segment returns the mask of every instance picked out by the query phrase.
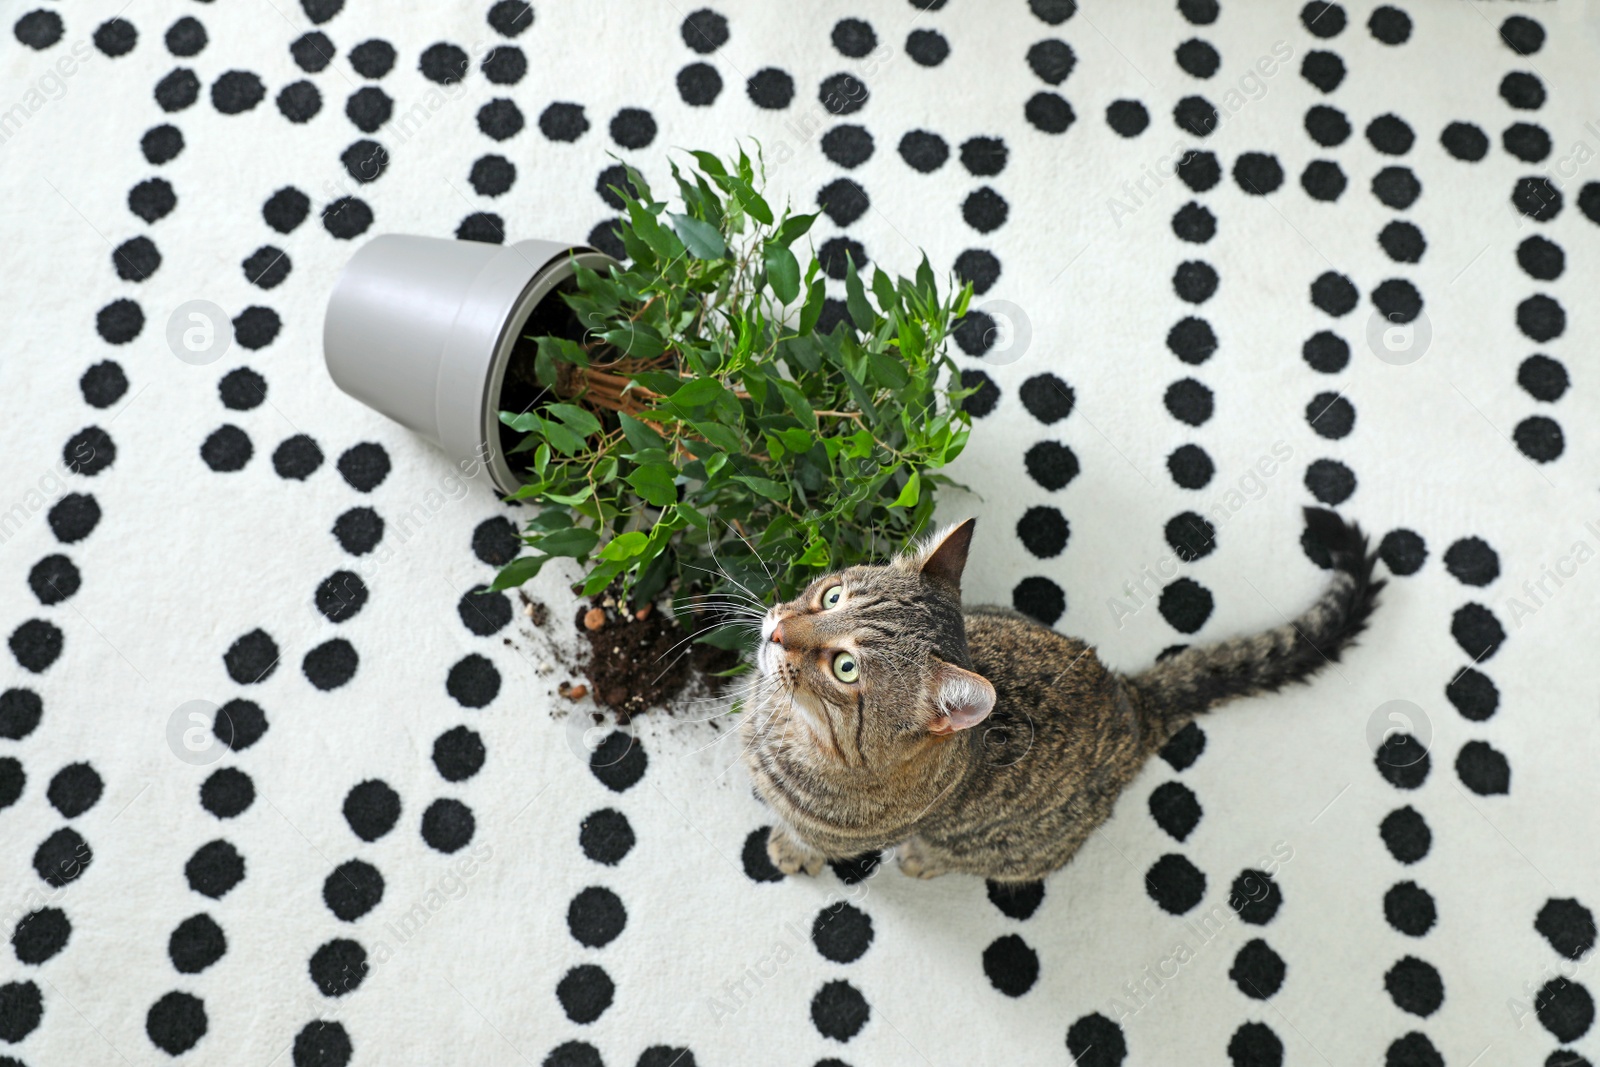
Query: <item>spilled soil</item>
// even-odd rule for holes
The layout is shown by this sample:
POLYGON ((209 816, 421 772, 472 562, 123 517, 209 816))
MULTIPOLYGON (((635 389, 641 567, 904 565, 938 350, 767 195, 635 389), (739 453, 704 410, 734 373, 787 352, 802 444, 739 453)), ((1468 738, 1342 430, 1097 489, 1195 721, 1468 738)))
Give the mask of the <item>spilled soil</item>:
POLYGON ((579 606, 573 623, 589 647, 589 655, 580 668, 588 686, 570 686, 565 694, 574 700, 592 694, 597 704, 615 711, 620 722, 653 707, 665 707, 698 673, 713 693, 720 690, 725 680, 712 675, 731 668, 739 662, 738 653, 692 642, 690 633, 668 614, 650 605, 636 612, 608 593, 579 606))

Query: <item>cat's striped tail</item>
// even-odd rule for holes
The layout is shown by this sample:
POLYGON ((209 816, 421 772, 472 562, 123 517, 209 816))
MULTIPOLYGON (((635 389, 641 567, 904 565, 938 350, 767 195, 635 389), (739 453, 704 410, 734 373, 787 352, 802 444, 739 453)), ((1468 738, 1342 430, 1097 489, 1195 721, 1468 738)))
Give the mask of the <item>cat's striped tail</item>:
POLYGON ((1358 526, 1323 508, 1305 508, 1308 546, 1327 550, 1336 574, 1316 603, 1292 622, 1263 632, 1210 645, 1188 648, 1157 662, 1151 668, 1129 679, 1138 693, 1159 744, 1196 715, 1234 698, 1278 690, 1287 684, 1304 681, 1335 660, 1365 627, 1384 581, 1372 579, 1377 554, 1368 552, 1368 540, 1358 526))

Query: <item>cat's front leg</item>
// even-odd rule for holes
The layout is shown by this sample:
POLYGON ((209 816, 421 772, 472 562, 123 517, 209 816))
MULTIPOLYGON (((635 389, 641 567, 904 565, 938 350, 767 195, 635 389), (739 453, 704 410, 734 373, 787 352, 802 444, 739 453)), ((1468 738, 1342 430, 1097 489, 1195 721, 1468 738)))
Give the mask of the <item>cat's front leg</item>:
POLYGON ((793 875, 803 870, 807 875, 819 875, 826 858, 820 853, 815 851, 801 841, 784 827, 775 825, 769 832, 767 848, 768 856, 776 868, 785 875, 793 875))
POLYGON ((901 872, 910 877, 925 879, 936 877, 946 873, 950 870, 936 849, 920 837, 914 836, 896 848, 896 859, 901 872))

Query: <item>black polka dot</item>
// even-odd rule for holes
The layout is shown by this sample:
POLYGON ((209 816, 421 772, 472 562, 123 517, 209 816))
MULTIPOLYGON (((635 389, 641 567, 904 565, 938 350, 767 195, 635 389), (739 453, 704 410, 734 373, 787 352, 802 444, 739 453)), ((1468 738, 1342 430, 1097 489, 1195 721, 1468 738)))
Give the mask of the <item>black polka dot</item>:
MULTIPOLYGON (((135 186, 129 197, 130 210, 148 222, 153 222, 169 213, 175 203, 175 197, 169 184, 159 179, 150 179, 135 186)), ((141 139, 141 150, 147 161, 154 165, 161 165, 177 157, 184 149, 184 139, 181 132, 175 126, 164 124, 148 130, 141 139)))
POLYGON ((1183 914, 1197 905, 1204 896, 1206 884, 1205 875, 1181 854, 1169 853, 1157 860, 1149 869, 1145 877, 1146 890, 1152 900, 1164 910, 1172 914, 1183 914))
POLYGON ((1548 942, 1555 951, 1570 960, 1578 961, 1594 947, 1597 934, 1595 919, 1591 911, 1574 898, 1551 898, 1545 903, 1536 917, 1534 927, 1548 942))
POLYGON ((1218 275, 1211 265, 1202 261, 1190 260, 1179 264, 1174 273, 1172 283, 1174 291, 1179 298, 1187 302, 1197 304, 1204 302, 1214 295, 1219 283, 1218 275))
POLYGON ((1235 164, 1233 175, 1236 182, 1245 192, 1255 196, 1268 195, 1281 187, 1284 179, 1284 172, 1277 158, 1270 154, 1258 152, 1247 152, 1240 155, 1235 164))
POLYGON ((314 591, 313 600, 318 611, 331 622, 341 623, 355 616, 366 603, 369 595, 365 584, 357 574, 348 570, 339 570, 325 578, 314 591))
POLYGON ((1355 420, 1355 411, 1348 399, 1337 393, 1323 392, 1314 397, 1305 410, 1306 418, 1312 429, 1320 436, 1330 439, 1339 439, 1348 435, 1352 430, 1355 420))
POLYGON ((81 585, 81 574, 68 557, 60 554, 53 554, 43 558, 31 568, 28 578, 29 587, 42 605, 51 605, 64 601, 76 593, 81 585))
POLYGON ((1564 977, 1556 977, 1542 986, 1534 1000, 1536 1015, 1542 1025, 1561 1042, 1571 1042, 1584 1035, 1592 1026, 1595 1016, 1595 1005, 1592 996, 1583 985, 1564 977))
POLYGON ((146 1033, 153 1044, 171 1056, 182 1054, 195 1046, 208 1031, 208 1021, 202 1000, 191 994, 175 991, 164 995, 151 1006, 146 1016, 146 1033))
POLYGON ((144 313, 137 302, 127 299, 118 299, 104 306, 97 314, 96 321, 97 331, 106 342, 116 345, 129 343, 139 335, 144 325, 144 313))
POLYGON ((942 34, 930 29, 917 29, 908 34, 905 44, 905 52, 919 65, 925 67, 936 67, 947 59, 951 50, 949 42, 942 34))
POLYGON ((320 690, 327 691, 346 685, 354 675, 359 664, 359 658, 355 649, 348 641, 341 638, 327 641, 307 652, 302 662, 302 671, 309 682, 320 690))
POLYGON ((279 657, 278 647, 271 637, 262 630, 256 628, 235 640, 224 654, 223 659, 228 674, 237 684, 252 684, 263 681, 270 676, 276 668, 279 657))
POLYGON ((88 763, 78 762, 64 767, 54 775, 47 790, 47 798, 63 817, 74 818, 89 810, 100 798, 103 792, 103 783, 101 777, 88 763))
POLYGON ((853 261, 858 272, 862 272, 869 261, 865 248, 858 240, 846 237, 833 237, 824 242, 817 252, 817 258, 827 276, 836 280, 845 280, 847 273, 847 262, 853 261))
POLYGON ((287 234, 299 226, 304 220, 309 212, 310 202, 306 194, 292 187, 284 187, 276 191, 263 205, 262 214, 265 221, 269 226, 280 233, 287 234))
POLYGON ((1005 883, 988 880, 986 886, 988 898, 1001 912, 1012 919, 1026 920, 1034 914, 1044 899, 1045 889, 1043 882, 1005 883))
POLYGON ((1387 224, 1378 236, 1379 243, 1389 257, 1397 262, 1412 263, 1419 262, 1426 248, 1426 242, 1420 230, 1412 223, 1396 220, 1387 224))
MULTIPOLYGON (((866 106, 870 94, 865 84, 849 73, 841 72, 825 77, 819 85, 818 98, 823 107, 835 115, 853 114, 866 106)), ((752 77, 747 86, 750 97, 757 105, 766 108, 781 108, 787 106, 792 95, 792 81, 787 73, 769 68, 752 77), (758 90, 758 80, 765 79, 758 90)))
POLYGON ((380 872, 372 865, 358 859, 353 859, 340 865, 325 879, 322 892, 324 903, 340 921, 352 922, 371 911, 383 899, 385 884, 380 872))
POLYGON ((321 93, 311 81, 302 80, 290 84, 280 91, 275 100, 276 105, 282 115, 292 123, 301 124, 308 122, 319 113, 322 107, 321 93))
POLYGON ((218 923, 208 915, 201 913, 182 920, 169 936, 168 951, 169 958, 177 971, 186 974, 199 973, 218 961, 226 952, 227 944, 224 932, 218 923))
POLYGON ((1375 751, 1375 764, 1379 772, 1389 783, 1397 788, 1408 790, 1418 788, 1425 780, 1431 768, 1431 758, 1425 746, 1409 733, 1395 732, 1386 735, 1375 751))
POLYGON ((1167 468, 1175 483, 1186 489, 1200 489, 1209 483, 1215 472, 1214 464, 1206 452, 1197 445, 1186 444, 1173 451, 1167 458, 1167 468))
POLYGON ((981 295, 991 289, 1001 274, 1001 263, 993 253, 983 249, 967 249, 957 256, 953 265, 953 271, 959 281, 973 285, 974 294, 981 295))
POLYGON ((612 1005, 616 986, 603 969, 594 964, 585 964, 570 969, 557 984, 556 995, 570 1021, 582 1024, 593 1022, 612 1005))
MULTIPOLYGON (((158 219, 165 219, 178 204, 178 194, 174 194, 173 187, 165 178, 149 178, 128 190, 128 209, 147 222, 154 222, 158 219)), ((149 150, 150 133, 146 133, 146 149, 149 150)), ((182 148, 182 138, 178 138, 178 145, 182 148)))
POLYGON ((283 441, 273 452, 272 461, 276 474, 286 479, 303 481, 320 467, 324 458, 320 448, 312 438, 303 434, 298 434, 283 441))
POLYGON ((1528 358, 1520 365, 1517 378, 1519 385, 1538 401, 1553 402, 1559 399, 1568 389, 1570 381, 1567 371, 1561 363, 1542 354, 1536 354, 1528 358))
POLYGON ((1206 151, 1196 151, 1192 150, 1185 153, 1175 165, 1175 172, 1188 188, 1197 193, 1208 191, 1220 182, 1222 173, 1220 163, 1214 154, 1206 151))
POLYGON ((14 35, 19 42, 36 50, 44 50, 56 44, 64 34, 64 23, 60 16, 54 11, 39 9, 23 14, 14 25, 14 35))
POLYGON ((1464 745, 1458 755, 1455 766, 1458 776, 1467 787, 1479 795, 1498 795, 1508 793, 1511 773, 1509 763, 1505 756, 1486 742, 1475 740, 1464 745))
POLYGON ((1309 32, 1318 38, 1331 38, 1342 32, 1346 25, 1346 13, 1341 5, 1323 0, 1314 0, 1302 8, 1300 15, 1302 23, 1309 32))
POLYGON ((1518 122, 1509 126, 1502 132, 1502 145, 1508 153, 1525 162, 1536 163, 1548 157, 1552 149, 1552 143, 1549 134, 1541 127, 1535 124, 1518 122))
POLYGON ((199 97, 200 85, 199 79, 193 70, 179 67, 175 69, 165 76, 157 83, 154 93, 158 105, 165 111, 171 113, 183 110, 193 105, 199 97))
POLYGON ((43 908, 24 915, 17 923, 11 938, 13 949, 18 960, 26 965, 37 965, 51 958, 62 950, 70 938, 71 924, 65 912, 57 908, 43 908))
POLYGON ((226 424, 212 432, 200 446, 199 454, 209 468, 220 473, 237 472, 245 467, 253 455, 253 446, 247 434, 237 426, 226 424))
POLYGON ((292 1067, 347 1067, 353 1054, 353 1047, 345 1028, 339 1022, 319 1020, 309 1023, 298 1032, 292 1046, 292 1067))
POLYGON ((1018 935, 1008 934, 996 939, 983 951, 982 960, 985 973, 996 990, 1010 997, 1020 997, 1031 989, 1037 980, 1040 969, 1038 954, 1018 935))
POLYGON ((650 112, 640 108, 623 108, 612 118, 609 128, 612 138, 621 148, 640 149, 652 144, 657 134, 657 124, 650 112))
POLYGON ((1538 222, 1548 221, 1558 216, 1564 200, 1559 189, 1549 178, 1542 176, 1527 176, 1518 180, 1513 189, 1512 203, 1520 213, 1538 222))
POLYGON ((1284 1048, 1281 1040, 1265 1023, 1249 1022, 1240 1026, 1230 1038, 1227 1049, 1231 1063, 1236 1067, 1282 1067, 1284 1048))
POLYGON ((1179 45, 1175 51, 1175 59, 1179 67, 1195 78, 1207 79, 1214 75, 1220 64, 1220 56, 1212 45, 1200 39, 1192 38, 1179 45))
POLYGON ((590 755, 589 762, 590 770, 601 783, 614 792, 621 793, 637 784, 642 778, 648 766, 648 759, 642 744, 636 739, 620 731, 614 731, 605 737, 590 755))
POLYGON ((235 768, 222 768, 211 774, 201 786, 200 795, 201 805, 217 818, 233 818, 241 814, 251 806, 255 797, 255 789, 249 776, 235 768))
POLYGON ((683 41, 691 50, 701 54, 710 54, 728 42, 730 35, 726 17, 710 9, 700 9, 687 16, 682 23, 680 34, 683 41))
MULTIPOLYGON (((755 106, 771 110, 784 110, 795 97, 795 80, 777 67, 764 67, 752 74, 744 85, 744 92, 755 106)), ((848 75, 835 75, 822 83, 822 105, 836 114, 845 114, 860 107, 851 107, 846 96, 829 97, 830 90, 850 87, 834 82, 834 78, 848 78, 848 75)), ((851 83, 859 87, 854 78, 850 78, 851 83)))
POLYGON ((915 170, 921 173, 931 173, 943 165, 949 157, 949 148, 946 142, 938 135, 925 130, 913 130, 903 136, 898 145, 898 151, 903 160, 915 170))
POLYGON ((1346 69, 1342 60, 1336 54, 1325 51, 1313 50, 1306 55, 1302 62, 1301 69, 1302 77, 1323 93, 1331 93, 1342 81, 1345 76, 1346 69))
POLYGON ((454 234, 457 239, 493 244, 503 244, 506 238, 504 220, 500 215, 486 212, 478 212, 467 215, 458 226, 454 234))
POLYGON ((1500 570, 1498 555, 1486 542, 1476 536, 1456 540, 1448 549, 1443 556, 1447 570, 1460 581, 1470 586, 1485 586, 1499 576, 1500 570))
POLYGON ((528 63, 525 53, 518 47, 511 45, 499 45, 488 50, 481 62, 481 69, 488 81, 494 84, 503 85, 518 84, 527 73, 528 63))
POLYGON ((1410 323, 1421 313, 1423 303, 1421 296, 1411 282, 1403 279, 1388 279, 1378 285, 1370 294, 1373 303, 1384 317, 1392 323, 1410 323))
MULTIPOLYGON (((1050 25, 1058 25, 1069 19, 1075 14, 1077 7, 1076 0, 1029 0, 1029 10, 1040 20, 1050 25)), ((944 7, 945 0, 911 0, 912 6, 921 10, 936 10, 944 7)))
POLYGON ((9 688, 0 693, 0 738, 19 740, 31 734, 37 727, 41 719, 43 708, 42 699, 33 691, 21 688, 9 688))
POLYGON ((1347 276, 1331 271, 1322 273, 1311 285, 1310 292, 1312 304, 1327 314, 1337 317, 1347 314, 1354 309, 1359 299, 1359 295, 1355 286, 1347 276))
POLYGON ((520 110, 511 100, 501 98, 493 100, 483 106, 477 113, 476 120, 480 131, 495 141, 504 141, 514 136, 522 130, 525 124, 525 120, 520 110))
POLYGON ((1403 44, 1410 38, 1413 28, 1411 19, 1404 11, 1389 5, 1383 5, 1374 10, 1368 21, 1368 28, 1372 36, 1384 44, 1392 46, 1403 44))
POLYGON ((1380 826, 1380 834, 1392 856, 1401 863, 1408 864, 1416 863, 1426 856, 1431 846, 1431 833, 1423 817, 1411 807, 1407 806, 1396 810, 1387 815, 1380 826))
POLYGON ((715 68, 705 63, 693 63, 683 68, 677 75, 676 82, 680 97, 686 105, 702 107, 711 105, 720 94, 723 86, 721 77, 715 68))
POLYGON ((234 70, 223 73, 211 86, 211 97, 214 107, 223 114, 238 114, 255 108, 265 96, 266 89, 260 78, 252 72, 234 70))
POLYGON ((268 729, 268 724, 264 711, 254 702, 236 698, 221 706, 213 721, 212 734, 221 742, 236 751, 247 749, 258 741, 268 729))
POLYGON ((1411 1014, 1426 1017, 1436 1011, 1443 1002, 1444 992, 1443 983, 1436 969, 1416 957, 1405 956, 1385 974, 1385 987, 1397 1007, 1411 1014))
POLYGON ((1413 937, 1422 937, 1435 925, 1437 912, 1433 897, 1413 881, 1404 881, 1393 886, 1384 894, 1383 903, 1385 917, 1390 926, 1401 933, 1413 937))
POLYGON ((309 20, 314 24, 322 24, 332 20, 343 8, 345 0, 300 0, 300 5, 309 20))
MULTIPOLYGON (((586 857, 594 862, 610 866, 616 866, 634 846, 636 837, 626 817, 616 809, 606 808, 591 813, 580 824, 579 843, 586 857)), ((752 870, 751 843, 759 835, 760 856, 765 858, 766 827, 754 832, 747 838, 744 850, 744 868, 753 880, 768 881, 781 879, 781 873, 775 878, 758 877, 752 870)), ((768 865, 773 874, 777 871, 768 865)))
POLYGON ((291 55, 298 67, 308 73, 317 73, 326 68, 336 55, 336 48, 330 38, 320 31, 310 31, 295 39, 290 45, 291 55))
POLYGON ((609 889, 591 886, 579 892, 568 905, 567 918, 569 933, 582 945, 593 948, 603 947, 620 935, 626 925, 626 911, 620 898, 609 889))
POLYGON ((1046 626, 1052 626, 1066 610, 1066 596, 1057 584, 1047 577, 1025 577, 1013 588, 1012 605, 1015 609, 1046 626))
POLYGON ((824 155, 832 162, 847 169, 852 169, 870 159, 874 151, 874 139, 867 130, 859 126, 846 124, 833 127, 821 138, 821 145, 824 155))
MULTIPOLYGON (((1070 1025, 1066 1037, 1067 1050, 1075 1067, 1121 1067, 1127 1053, 1127 1045, 1121 1028, 1113 1021, 1097 1012, 1079 1018, 1070 1025)), ((1208 3, 1214 8, 1214 0, 1179 0, 1193 6, 1201 6, 1208 3)))
POLYGON ((1171 740, 1162 745, 1162 758, 1176 771, 1183 771, 1200 758, 1200 753, 1205 752, 1205 731, 1192 722, 1171 736, 1171 740))
POLYGON ((1546 463, 1558 458, 1564 452, 1564 436, 1559 425, 1555 421, 1543 416, 1532 416, 1522 421, 1513 431, 1513 438, 1522 453, 1537 462, 1546 463))
MULTIPOLYGON (((768 854, 767 848, 771 827, 763 826, 754 830, 746 837, 741 853, 741 862, 746 875, 753 881, 759 883, 783 881, 784 875, 772 863, 768 854)), ((628 831, 628 843, 630 848, 632 843, 631 827, 628 831)))
MULTIPOLYGON (((93 862, 92 850, 82 836, 69 827, 62 827, 45 839, 35 851, 32 862, 35 871, 42 880, 53 888, 60 888, 79 878, 93 862)), ((21 773, 18 765, 17 774, 21 773)))
POLYGON ((61 630, 51 622, 32 618, 20 624, 11 634, 8 644, 19 665, 32 673, 42 673, 60 657, 65 637, 61 630))
POLYGON ((381 445, 371 442, 366 442, 351 447, 340 456, 337 466, 341 474, 350 486, 360 492, 371 492, 387 478, 391 465, 387 452, 381 445))
POLYGON ((1421 185, 1415 175, 1408 167, 1392 166, 1381 170, 1374 176, 1371 187, 1374 196, 1386 206, 1399 211, 1410 207, 1421 194, 1421 185))
POLYGON ((458 726, 439 735, 433 745, 432 758, 438 772, 446 781, 459 782, 472 777, 480 771, 486 760, 486 750, 481 737, 478 733, 463 726, 458 726))
POLYGON ((1048 425, 1067 417, 1074 408, 1075 394, 1072 387, 1053 374, 1045 373, 1029 377, 1019 389, 1018 395, 1025 408, 1043 424, 1048 425))
POLYGON ((309 962, 309 973, 314 984, 324 996, 337 997, 352 992, 362 984, 369 970, 366 952, 359 943, 348 939, 334 939, 323 944, 312 955, 309 962))
POLYGON ((1167 336, 1167 345, 1170 351, 1185 363, 1196 365, 1203 363, 1217 350, 1218 342, 1215 333, 1208 323, 1201 319, 1191 316, 1181 320, 1172 327, 1167 336))
POLYGON ((490 660, 478 654, 471 654, 461 659, 450 669, 446 682, 447 692, 464 707, 477 708, 486 706, 498 695, 501 685, 501 676, 490 660))
POLYGON ((1148 127, 1150 121, 1148 111, 1140 101, 1129 99, 1119 99, 1107 106, 1106 113, 1106 120, 1111 129, 1119 135, 1126 138, 1136 137, 1148 127))
POLYGON ((1527 238, 1518 246, 1517 260, 1522 269, 1531 276, 1540 280, 1553 280, 1563 273, 1565 265, 1565 255, 1560 246, 1541 236, 1534 235, 1527 238))
POLYGON ((811 936, 814 946, 823 957, 835 963, 850 963, 860 958, 868 949, 874 938, 873 924, 869 916, 849 903, 840 901, 820 910, 812 925, 811 936))
POLYGON ((324 227, 331 235, 340 240, 350 240, 366 232, 374 220, 374 215, 370 206, 360 199, 348 196, 335 199, 324 208, 321 216, 324 227))
POLYGON ((853 58, 860 58, 870 53, 877 46, 877 37, 870 24, 860 19, 846 18, 836 22, 831 33, 831 40, 835 48, 843 55, 853 58))
POLYGON ((381 177, 389 163, 389 154, 382 145, 372 140, 363 139, 355 142, 346 148, 339 158, 349 176, 355 181, 361 184, 371 183, 381 177))
POLYGON ((384 521, 372 508, 361 507, 348 510, 339 516, 331 530, 345 551, 355 555, 364 555, 373 550, 383 536, 384 521))
POLYGON ((1071 47, 1063 41, 1047 38, 1032 45, 1025 56, 1031 70, 1042 80, 1052 85, 1059 85, 1070 75, 1076 64, 1076 57, 1071 47))
POLYGON ((1540 79, 1530 72, 1514 71, 1505 75, 1500 84, 1499 91, 1501 96, 1511 107, 1522 110, 1533 110, 1542 106, 1546 98, 1546 92, 1540 79))
POLYGON ((1190 243, 1206 243, 1213 238, 1216 232, 1216 218, 1210 211, 1192 200, 1177 211, 1174 215, 1171 224, 1174 235, 1180 239, 1190 243))
POLYGON ((861 217, 869 207, 869 199, 864 189, 857 183, 847 178, 839 178, 825 186, 818 192, 817 201, 823 212, 840 227, 847 227, 861 217))
POLYGON ((1000 399, 1000 393, 997 385, 989 376, 980 370, 965 369, 960 372, 960 388, 977 390, 962 400, 962 409, 977 419, 991 414, 1000 399))
POLYGON ((1211 390, 1193 378, 1185 378, 1173 383, 1168 388, 1164 397, 1164 403, 1169 413, 1178 420, 1192 426, 1199 426, 1211 418, 1215 404, 1211 390))
POLYGON ((155 244, 148 237, 140 236, 131 239, 118 246, 111 255, 113 267, 122 280, 138 282, 148 279, 160 266, 162 258, 155 244))
POLYGON ((429 46, 420 55, 419 68, 425 78, 438 84, 446 85, 458 83, 466 77, 470 66, 469 57, 464 50, 453 44, 442 42, 429 46))
POLYGON ((593 1046, 581 1041, 568 1041, 556 1047, 543 1060, 540 1067, 604 1067, 600 1054, 593 1046))
POLYGON ((1541 25, 1533 19, 1520 15, 1514 15, 1507 18, 1500 27, 1500 37, 1509 48, 1520 55, 1530 55, 1540 51, 1545 40, 1545 32, 1541 25))
POLYGON ((1415 140, 1415 136, 1409 125, 1393 114, 1384 114, 1372 120, 1368 125, 1365 132, 1369 142, 1379 152, 1390 155, 1402 155, 1409 151, 1415 140))
POLYGON ((1469 162, 1477 162, 1484 158, 1487 153, 1489 145, 1488 137, 1480 127, 1470 123, 1458 121, 1447 125, 1442 132, 1440 139, 1442 145, 1450 155, 1457 159, 1469 162))
POLYGON ((372 86, 366 86, 351 94, 346 103, 345 114, 358 129, 366 133, 373 133, 391 118, 393 109, 393 100, 379 88, 372 86))
POLYGON ((1337 146, 1345 141, 1351 133, 1351 126, 1343 112, 1331 106, 1317 105, 1307 111, 1304 122, 1306 132, 1317 143, 1325 147, 1337 146))
POLYGON ((246 867, 244 859, 233 845, 224 840, 219 839, 202 846, 194 853, 185 866, 185 875, 191 889, 205 896, 215 899, 222 897, 238 884, 245 876, 246 867))
POLYGON ((990 233, 1006 223, 1009 212, 1009 206, 1004 198, 990 187, 984 186, 969 195, 962 203, 962 214, 965 221, 975 229, 982 233, 990 233))
POLYGON ((1079 462, 1070 448, 1063 444, 1052 441, 1041 441, 1030 447, 1024 458, 1026 470, 1036 483, 1049 491, 1064 488, 1079 472, 1079 462))
POLYGON ((1185 511, 1175 516, 1167 522, 1164 528, 1165 538, 1178 557, 1185 562, 1191 562, 1209 555, 1216 548, 1216 530, 1208 520, 1193 511, 1185 511))
POLYGON ((1028 509, 1019 521, 1017 527, 1018 537, 1031 554, 1039 558, 1051 558, 1060 554, 1066 546, 1070 531, 1068 522, 1056 508, 1037 506, 1028 509))
POLYGON ((98 50, 109 57, 116 58, 127 54, 135 48, 137 41, 137 32, 133 24, 123 19, 115 17, 98 26, 93 35, 94 42, 98 50))
POLYGON ((1164 588, 1159 599, 1159 610, 1168 623, 1182 633, 1191 634, 1199 630, 1209 618, 1214 606, 1212 594, 1203 586, 1185 576, 1174 581, 1164 588))
POLYGON ((1397 528, 1384 536, 1379 547, 1379 555, 1392 573, 1403 576, 1414 574, 1420 569, 1427 557, 1426 545, 1421 536, 1409 529, 1397 528))
POLYGON ((448 854, 458 851, 470 842, 475 832, 476 820, 469 807, 456 799, 442 798, 435 801, 424 811, 421 822, 422 837, 427 844, 438 851, 448 854))
POLYGON ((1537 294, 1519 303, 1516 314, 1517 324, 1522 333, 1537 342, 1545 342, 1560 336, 1564 332, 1566 321, 1565 312, 1557 301, 1545 294, 1537 294))
POLYGON ((218 390, 220 398, 224 406, 232 410, 249 410, 259 406, 266 398, 267 382, 259 373, 247 367, 241 367, 229 372, 219 381, 218 390))
POLYGON ((1281 987, 1286 975, 1286 965, 1280 956, 1268 946, 1264 940, 1257 938, 1246 943, 1237 954, 1229 972, 1229 976, 1241 992, 1252 999, 1265 1000, 1274 995, 1281 987))
POLYGON ((1152 817, 1162 830, 1179 841, 1184 841, 1200 820, 1203 811, 1194 793, 1180 782, 1169 781, 1156 788, 1148 798, 1148 809, 1152 817))
POLYGON ((1491 658, 1506 638, 1505 630, 1489 608, 1477 603, 1468 603, 1453 613, 1451 631, 1458 644, 1475 662, 1491 658))
POLYGON ((352 831, 361 839, 369 842, 377 840, 394 828, 401 812, 401 801, 397 792, 386 783, 377 779, 368 779, 353 787, 343 801, 342 812, 352 831))
POLYGON ((1173 115, 1174 121, 1179 129, 1197 137, 1206 137, 1217 128, 1221 118, 1215 106, 1203 97, 1196 95, 1182 97, 1174 108, 1173 115))
POLYGON ((870 878, 880 868, 882 861, 882 851, 873 850, 850 857, 829 860, 828 864, 843 884, 856 885, 870 878))
POLYGON ((812 998, 810 1012, 813 1024, 824 1037, 843 1042, 850 1040, 864 1027, 870 1016, 870 1008, 861 993, 846 980, 833 980, 823 985, 812 998))
POLYGON ((1498 707, 1499 693, 1492 680, 1477 670, 1467 666, 1446 685, 1446 696, 1464 718, 1473 721, 1483 721, 1493 716, 1498 707))
POLYGON ((1057 94, 1048 92, 1039 92, 1030 97, 1024 107, 1024 116, 1029 123, 1042 132, 1050 134, 1059 134, 1065 132, 1075 120, 1075 115, 1069 103, 1057 94))
POLYGON ((235 339, 244 349, 258 350, 272 343, 281 331, 281 319, 273 309, 260 306, 252 306, 246 308, 232 320, 235 339))

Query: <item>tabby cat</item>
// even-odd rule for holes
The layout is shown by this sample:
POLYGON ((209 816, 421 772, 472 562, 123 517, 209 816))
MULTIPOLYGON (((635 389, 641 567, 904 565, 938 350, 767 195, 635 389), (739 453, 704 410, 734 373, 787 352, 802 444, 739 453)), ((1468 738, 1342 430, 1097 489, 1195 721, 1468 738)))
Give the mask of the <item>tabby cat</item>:
POLYGON ((1153 753, 1196 715, 1224 702, 1303 681, 1334 659, 1365 626, 1380 588, 1363 533, 1328 510, 1307 508, 1309 540, 1326 548, 1336 574, 1315 605, 1291 622, 1262 633, 1180 651, 1131 677, 1107 669, 1089 646, 1003 608, 962 608, 959 586, 976 523, 969 518, 887 565, 852 567, 815 581, 797 598, 767 611, 742 723, 746 762, 759 792, 780 817, 767 849, 779 871, 818 873, 824 861, 893 847, 902 871, 919 878, 960 871, 1003 882, 1034 881, 1062 866, 1110 814, 1119 794, 1153 753))

